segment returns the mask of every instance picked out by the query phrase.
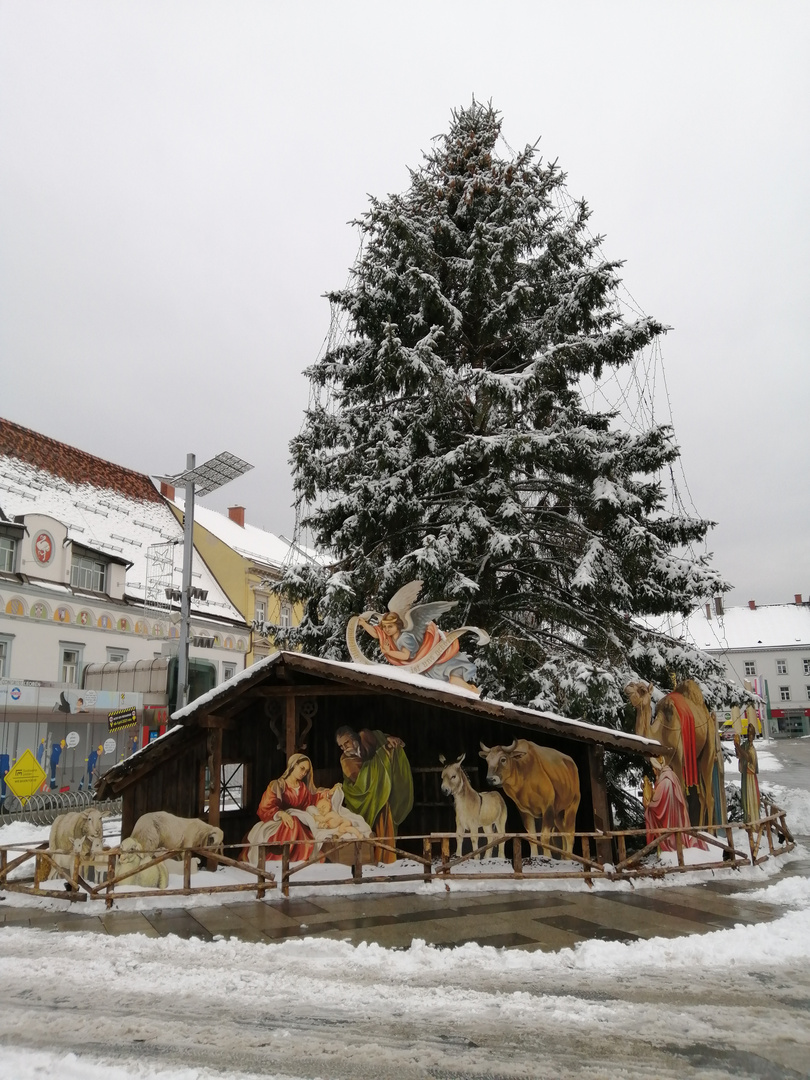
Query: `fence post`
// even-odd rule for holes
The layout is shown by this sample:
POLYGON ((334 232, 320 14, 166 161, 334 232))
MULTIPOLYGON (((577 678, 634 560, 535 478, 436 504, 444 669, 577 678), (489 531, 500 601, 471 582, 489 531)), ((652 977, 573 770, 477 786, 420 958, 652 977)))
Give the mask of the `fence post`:
POLYGON ((114 886, 113 881, 115 876, 116 862, 115 855, 111 853, 108 857, 107 878, 107 882, 105 902, 107 910, 112 907, 114 898, 113 893, 114 886))
POLYGON ((522 842, 520 836, 513 836, 512 846, 513 852, 512 860, 514 873, 519 876, 523 876, 522 842))
POLYGON ((360 843, 354 839, 353 844, 352 877, 355 884, 361 884, 363 879, 363 871, 362 852, 360 843))
POLYGON ((441 841, 442 874, 449 874, 449 851, 450 841, 448 837, 443 837, 441 841))
POLYGON ((432 877, 432 844, 429 837, 423 837, 423 855, 426 861, 424 865, 423 874, 424 881, 430 881, 432 877))
MULTIPOLYGON (((258 847, 258 859, 257 868, 266 872, 267 850, 267 845, 263 844, 258 847)), ((266 891, 266 878, 262 877, 258 879, 257 896, 257 900, 263 899, 266 891)))
POLYGON ((675 834, 676 844, 677 860, 680 867, 684 867, 683 844, 683 835, 680 831, 675 834))
POLYGON ((183 887, 184 891, 190 891, 191 885, 190 879, 191 875, 191 849, 185 848, 183 856, 183 887))
POLYGON ((285 842, 282 848, 282 856, 281 860, 282 866, 282 892, 285 897, 289 897, 289 888, 290 890, 289 879, 290 857, 289 843, 285 842))

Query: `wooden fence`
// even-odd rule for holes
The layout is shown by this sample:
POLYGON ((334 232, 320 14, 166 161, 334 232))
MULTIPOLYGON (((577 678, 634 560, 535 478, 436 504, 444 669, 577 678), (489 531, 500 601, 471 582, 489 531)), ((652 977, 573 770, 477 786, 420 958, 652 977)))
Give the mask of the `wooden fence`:
MULTIPOLYGON (((783 810, 767 802, 764 817, 759 821, 705 829, 689 828, 578 833, 580 854, 571 854, 552 841, 547 850, 552 857, 524 858, 524 844, 537 844, 538 836, 512 833, 497 836, 489 835, 481 846, 462 855, 450 855, 456 833, 400 837, 395 841, 346 839, 329 842, 329 861, 343 863, 351 872, 347 878, 301 876, 306 869, 323 863, 323 850, 304 862, 290 862, 291 843, 261 845, 258 867, 209 849, 179 849, 155 852, 135 869, 118 869, 119 848, 106 850, 89 864, 78 853, 67 868, 64 855, 56 861, 46 842, 34 847, 19 845, 0 846, 0 890, 67 900, 104 899, 108 908, 118 899, 254 892, 259 900, 276 887, 286 897, 294 887, 325 887, 341 884, 403 884, 408 882, 442 880, 498 881, 552 879, 581 879, 591 886, 596 879, 616 881, 703 870, 734 869, 786 853, 796 847, 783 810), (126 888, 128 878, 168 860, 183 860, 183 886, 178 888, 126 888), (213 866, 233 867, 248 874, 255 880, 218 885, 192 886, 192 860, 195 856, 213 866), (417 866, 413 872, 385 873, 375 861, 372 869, 372 848, 374 860, 383 851, 417 866), (501 845, 511 854, 505 867, 502 861, 489 870, 489 860, 471 864, 501 845), (707 845, 706 858, 696 862, 685 859, 684 850, 696 848, 685 838, 690 837, 707 845), (734 828, 747 832, 748 852, 734 847, 734 828), (33 864, 33 879, 8 876, 29 861, 33 864), (48 876, 62 879, 64 892, 42 887, 48 876), (663 851, 674 850, 676 861, 651 861, 663 851), (89 881, 88 865, 105 875, 102 881, 89 881), (712 850, 718 855, 713 862, 708 856, 712 850), (421 846, 421 855, 411 849, 421 846)), ((232 845, 240 856, 244 846, 232 845)))

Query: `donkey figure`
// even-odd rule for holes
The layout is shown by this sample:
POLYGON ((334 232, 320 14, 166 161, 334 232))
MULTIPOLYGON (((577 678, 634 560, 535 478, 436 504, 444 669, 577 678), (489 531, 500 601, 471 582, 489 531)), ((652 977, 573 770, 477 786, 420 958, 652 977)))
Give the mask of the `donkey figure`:
MULTIPOLYGON (((486 836, 491 827, 494 836, 504 835, 507 815, 506 803, 498 791, 479 793, 473 788, 462 766, 465 756, 463 752, 454 763, 447 764, 444 755, 440 755, 439 760, 444 767, 441 776, 441 789, 444 794, 453 796, 455 809, 457 842, 456 857, 461 855, 465 832, 469 832, 473 850, 477 850, 479 830, 486 836)), ((498 857, 504 858, 504 843, 498 844, 498 857)), ((493 857, 494 849, 489 849, 489 856, 493 857)), ((474 857, 481 859, 480 851, 474 857)))

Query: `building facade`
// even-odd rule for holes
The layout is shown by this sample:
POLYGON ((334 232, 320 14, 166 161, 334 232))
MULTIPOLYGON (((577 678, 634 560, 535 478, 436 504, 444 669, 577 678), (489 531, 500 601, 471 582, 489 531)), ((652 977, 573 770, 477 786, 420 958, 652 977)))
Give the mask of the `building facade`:
MULTIPOLYGON (((89 722, 85 703, 76 705, 87 665, 146 663, 178 653, 180 634, 180 607, 165 594, 182 586, 183 529, 148 476, 116 465, 5 420, 0 420, 0 765, 12 762, 25 750, 54 746, 79 730, 79 741, 64 761, 89 753, 80 726, 89 722), (25 706, 29 709, 23 719, 17 713, 25 706)), ((212 664, 214 685, 244 669, 251 631, 198 553, 193 564, 193 582, 206 596, 193 602, 190 657, 212 664)), ((136 702, 136 739, 130 729, 110 727, 115 757, 131 750, 145 724, 136 702)))
POLYGON ((722 603, 718 601, 693 614, 687 622, 687 635, 696 646, 720 659, 725 665, 729 679, 762 695, 770 734, 779 737, 796 737, 810 734, 810 603, 804 601, 801 594, 796 594, 792 604, 758 606, 752 599, 747 606, 724 609, 722 603))
MULTIPOLYGON (((246 523, 244 506, 230 506, 227 516, 198 505, 195 509, 194 542, 215 574, 231 602, 251 629, 246 664, 252 664, 273 652, 275 647, 271 627, 298 625, 302 616, 302 607, 281 601, 271 589, 272 583, 280 579, 285 567, 316 558, 314 554, 275 534, 246 523)), ((163 484, 160 489, 170 501, 178 520, 182 521, 183 502, 169 485, 163 484)))

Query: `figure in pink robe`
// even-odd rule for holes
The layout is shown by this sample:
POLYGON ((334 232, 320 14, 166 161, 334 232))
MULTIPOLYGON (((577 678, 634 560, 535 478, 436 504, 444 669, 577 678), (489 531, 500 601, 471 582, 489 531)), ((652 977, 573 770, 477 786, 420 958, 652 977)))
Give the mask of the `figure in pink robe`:
MULTIPOLYGON (((672 828, 687 828, 691 827, 688 809, 680 781, 676 774, 669 765, 665 764, 663 758, 653 758, 652 762, 656 775, 654 787, 649 797, 644 799, 644 813, 648 844, 652 843, 659 834, 651 831, 672 828)), ((708 850, 707 844, 702 840, 687 833, 682 833, 682 842, 684 847, 695 847, 708 850)), ((676 837, 672 835, 665 838, 658 847, 660 851, 676 851, 676 837)))

